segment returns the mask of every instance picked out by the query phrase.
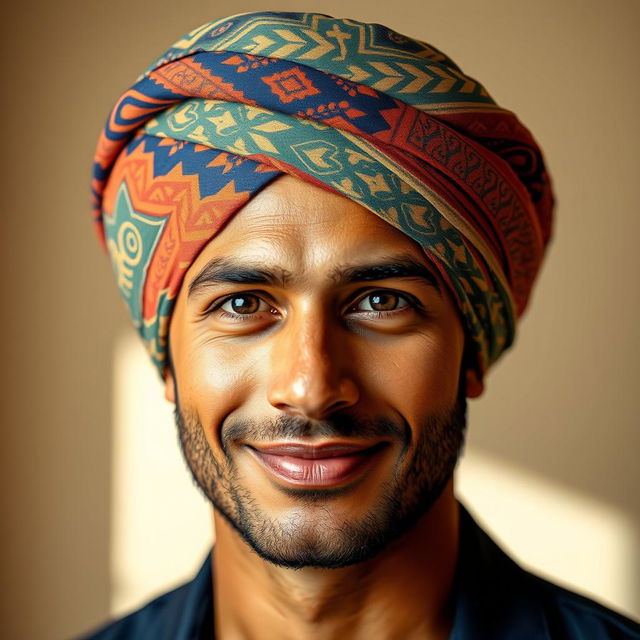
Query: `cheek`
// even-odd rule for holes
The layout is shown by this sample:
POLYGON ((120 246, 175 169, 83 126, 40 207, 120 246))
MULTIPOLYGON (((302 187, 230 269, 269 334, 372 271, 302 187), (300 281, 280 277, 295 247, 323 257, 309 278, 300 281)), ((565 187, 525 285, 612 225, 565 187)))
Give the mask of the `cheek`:
POLYGON ((367 366, 360 369, 367 372, 368 395, 392 407, 412 425, 426 413, 431 414, 450 407, 455 401, 458 389, 460 365, 462 354, 462 339, 454 332, 437 332, 431 331, 407 336, 401 340, 378 348, 360 356, 362 362, 368 362, 367 366))
POLYGON ((180 370, 176 369, 181 405, 196 411, 210 441, 216 440, 220 425, 229 415, 246 405, 247 399, 251 397, 257 378, 256 362, 260 359, 258 351, 244 344, 232 344, 195 338, 184 353, 180 370))

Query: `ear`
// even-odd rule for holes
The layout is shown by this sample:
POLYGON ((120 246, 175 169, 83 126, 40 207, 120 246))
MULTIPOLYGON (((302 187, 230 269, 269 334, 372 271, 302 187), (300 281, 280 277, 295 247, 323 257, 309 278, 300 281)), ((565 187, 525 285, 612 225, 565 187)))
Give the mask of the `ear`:
POLYGON ((482 379, 474 369, 470 368, 466 370, 466 394, 467 398, 477 398, 483 393, 484 389, 484 384, 482 379))
POLYGON ((175 387, 175 381, 173 375, 169 366, 165 367, 164 384, 165 386, 164 391, 164 395, 166 400, 174 404, 175 404, 176 400, 175 387))

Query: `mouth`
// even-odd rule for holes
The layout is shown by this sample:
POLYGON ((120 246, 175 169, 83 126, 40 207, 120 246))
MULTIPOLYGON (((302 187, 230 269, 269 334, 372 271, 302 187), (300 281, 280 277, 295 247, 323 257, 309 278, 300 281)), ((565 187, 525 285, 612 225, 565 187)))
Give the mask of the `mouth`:
POLYGON ((267 472, 286 485, 304 489, 337 487, 349 483, 362 475, 374 462, 382 450, 388 446, 388 442, 380 442, 373 444, 358 444, 339 442, 326 442, 314 444, 285 442, 260 445, 247 445, 247 447, 267 472))

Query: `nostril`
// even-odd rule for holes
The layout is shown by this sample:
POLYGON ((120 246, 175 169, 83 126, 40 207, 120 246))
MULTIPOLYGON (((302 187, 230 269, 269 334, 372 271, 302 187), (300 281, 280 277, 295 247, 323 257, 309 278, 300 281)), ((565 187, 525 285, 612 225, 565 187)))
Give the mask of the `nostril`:
POLYGON ((340 400, 335 402, 327 407, 326 411, 332 413, 351 406, 353 404, 345 400, 340 400))
POLYGON ((293 406, 282 402, 271 403, 273 407, 281 411, 294 414, 299 413, 297 414, 302 414, 302 412, 298 410, 293 406))

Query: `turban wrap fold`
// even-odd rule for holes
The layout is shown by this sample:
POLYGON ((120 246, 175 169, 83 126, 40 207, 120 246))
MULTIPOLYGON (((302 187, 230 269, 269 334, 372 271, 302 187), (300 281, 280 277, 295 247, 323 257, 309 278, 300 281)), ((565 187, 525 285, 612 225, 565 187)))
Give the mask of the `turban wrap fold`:
POLYGON ((185 273, 200 251, 253 195, 284 172, 354 200, 416 241, 439 272, 458 307, 478 373, 482 374, 513 341, 516 321, 525 308, 550 235, 553 199, 540 148, 514 114, 496 105, 483 86, 463 73, 453 61, 434 47, 379 25, 309 13, 264 12, 243 14, 204 24, 174 43, 117 102, 100 137, 95 157, 92 187, 96 226, 111 258, 118 285, 137 328, 162 375, 166 366, 169 319, 185 273))

